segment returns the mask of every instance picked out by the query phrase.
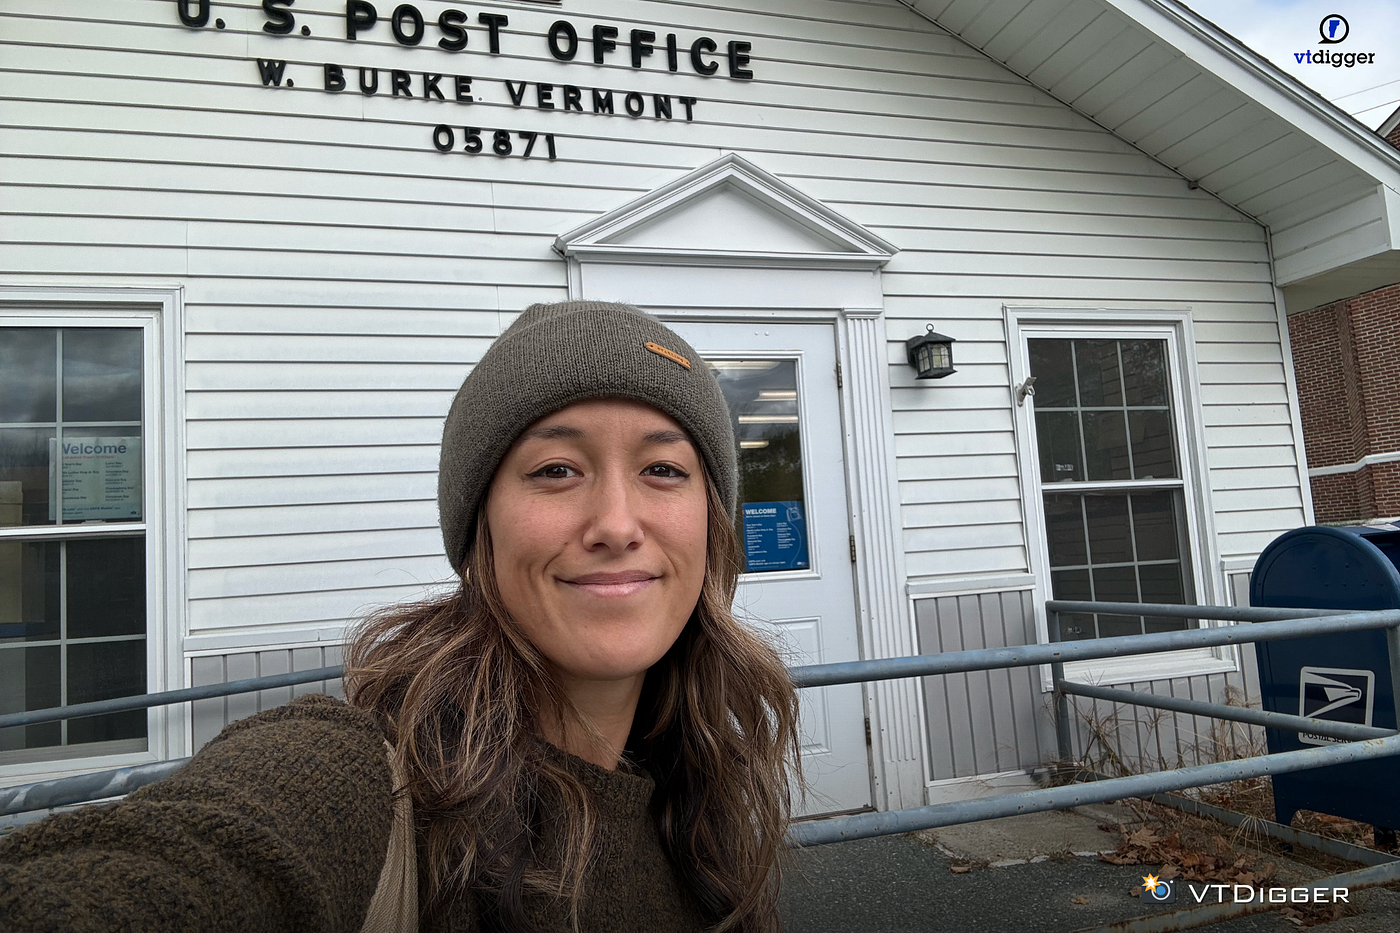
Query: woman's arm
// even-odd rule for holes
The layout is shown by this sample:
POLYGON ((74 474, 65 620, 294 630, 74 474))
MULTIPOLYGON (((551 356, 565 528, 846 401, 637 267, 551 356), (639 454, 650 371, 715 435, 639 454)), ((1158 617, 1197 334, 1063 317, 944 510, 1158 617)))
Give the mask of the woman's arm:
POLYGON ((310 696, 231 725, 172 777, 137 791, 119 804, 90 807, 37 822, 0 840, 0 929, 13 932, 186 931, 354 933, 360 928, 383 864, 392 815, 390 774, 381 733, 369 715, 326 697, 310 696))

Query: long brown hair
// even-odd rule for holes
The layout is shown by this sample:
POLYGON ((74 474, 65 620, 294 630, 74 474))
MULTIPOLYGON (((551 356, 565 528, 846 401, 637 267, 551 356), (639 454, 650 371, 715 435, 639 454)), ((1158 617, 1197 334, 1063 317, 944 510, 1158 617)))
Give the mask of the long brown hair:
MULTIPOLYGON (((542 710, 565 722, 580 715, 553 682, 541 655, 511 621, 496 584, 490 534, 482 506, 460 587, 445 597, 387 608, 364 620, 348 648, 346 686, 351 703, 377 712, 408 775, 425 856, 423 910, 442 909, 470 889, 505 931, 532 930, 521 900, 526 893, 564 898, 576 919, 595 823, 586 789, 568 770, 538 751, 542 710), (533 813, 545 796, 564 803, 563 850, 542 862, 531 851, 533 813)), ((732 523, 707 474, 708 524, 706 567, 699 601, 675 645, 647 673, 627 750, 655 779, 659 790, 653 800, 661 841, 681 880, 717 931, 776 933, 779 868, 790 809, 789 778, 797 774, 797 698, 785 669, 772 648, 731 614, 741 557, 732 523)))

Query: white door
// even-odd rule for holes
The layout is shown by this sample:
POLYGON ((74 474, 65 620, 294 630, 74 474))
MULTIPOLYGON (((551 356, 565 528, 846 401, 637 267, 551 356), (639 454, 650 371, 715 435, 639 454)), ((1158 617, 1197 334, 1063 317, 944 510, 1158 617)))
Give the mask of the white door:
MULTIPOLYGON (((751 324, 669 321, 715 371, 730 408, 739 447, 739 518, 736 526, 747 564, 735 602, 736 613, 769 634, 790 666, 856 660, 859 656, 840 408, 836 377, 835 327, 823 324, 751 324)), ((803 762, 808 791, 800 812, 810 814, 858 809, 871 804, 871 783, 862 684, 801 690, 803 762)))

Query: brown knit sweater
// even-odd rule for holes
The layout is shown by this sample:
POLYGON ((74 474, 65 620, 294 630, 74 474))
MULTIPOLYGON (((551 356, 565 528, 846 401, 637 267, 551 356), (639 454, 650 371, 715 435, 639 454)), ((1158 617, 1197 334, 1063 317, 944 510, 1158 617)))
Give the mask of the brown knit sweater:
MULTIPOLYGON (((368 714, 326 697, 311 696, 232 724, 174 776, 133 793, 123 802, 52 817, 0 839, 0 929, 9 933, 125 931, 151 933, 197 930, 207 933, 358 933, 381 871, 391 823, 391 780, 379 729, 368 714)), ((566 755, 569 767, 594 794, 599 808, 598 855, 587 877, 580 919, 580 932, 702 931, 703 925, 693 900, 681 888, 661 845, 649 805, 654 787, 651 778, 606 770, 566 755)), ((488 927, 471 893, 446 915, 424 918, 423 933, 474 933, 488 927)), ((526 898, 525 909, 543 931, 569 931, 566 905, 553 900, 526 898)))

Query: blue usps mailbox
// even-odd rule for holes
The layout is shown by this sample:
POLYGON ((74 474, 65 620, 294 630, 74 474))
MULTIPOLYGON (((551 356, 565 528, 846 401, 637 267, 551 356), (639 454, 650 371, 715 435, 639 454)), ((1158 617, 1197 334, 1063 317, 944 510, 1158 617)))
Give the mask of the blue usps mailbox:
MULTIPOLYGON (((1372 610, 1400 608, 1400 529, 1390 526, 1341 529, 1316 526, 1296 529, 1276 538, 1258 557, 1251 580, 1250 599, 1252 606, 1372 610)), ((1395 729, 1396 713, 1386 631, 1376 630, 1256 643, 1263 707, 1269 711, 1395 729)), ((1373 824, 1380 838, 1400 826, 1400 797, 1393 792, 1400 779, 1400 760, 1381 759, 1276 775, 1272 777, 1277 822, 1287 825, 1299 808, 1326 813, 1373 824)), ((1268 728, 1266 734, 1270 754, 1335 743, 1341 740, 1268 728)))

